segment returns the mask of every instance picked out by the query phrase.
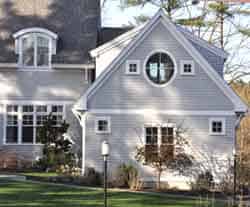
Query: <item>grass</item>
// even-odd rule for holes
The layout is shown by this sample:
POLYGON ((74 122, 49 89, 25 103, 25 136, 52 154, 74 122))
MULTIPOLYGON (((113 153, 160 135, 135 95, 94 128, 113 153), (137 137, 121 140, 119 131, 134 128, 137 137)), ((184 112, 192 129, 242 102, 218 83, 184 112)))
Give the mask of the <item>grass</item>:
MULTIPOLYGON (((103 207, 103 193, 101 189, 97 189, 78 187, 74 187, 50 184, 42 183, 35 183, 27 181, 23 182, 14 181, 0 180, 0 207, 54 207, 58 206, 63 207, 74 207, 78 206, 91 207, 103 207)), ((111 207, 192 207, 197 206, 197 200, 190 199, 171 196, 152 195, 141 193, 120 192, 116 191, 111 191, 108 195, 108 206, 111 207)), ((217 203, 214 207, 223 207, 222 203, 217 203)))
POLYGON ((40 177, 54 177, 59 175, 55 172, 47 172, 49 173, 45 172, 29 172, 25 173, 21 173, 19 174, 27 176, 40 177))

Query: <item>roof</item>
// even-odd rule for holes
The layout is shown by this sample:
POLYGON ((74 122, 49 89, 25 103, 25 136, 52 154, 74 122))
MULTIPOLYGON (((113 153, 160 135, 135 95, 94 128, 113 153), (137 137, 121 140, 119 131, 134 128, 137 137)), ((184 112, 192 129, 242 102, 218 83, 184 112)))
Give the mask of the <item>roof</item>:
POLYGON ((100 75, 96 80, 89 88, 86 92, 80 99, 75 106, 74 105, 75 110, 80 110, 87 111, 87 102, 90 97, 103 85, 108 78, 115 70, 119 68, 118 66, 128 57, 143 40, 153 29, 156 24, 161 21, 169 31, 171 34, 175 36, 177 41, 182 45, 191 56, 199 62, 201 67, 204 71, 214 82, 218 87, 224 94, 234 104, 234 108, 235 112, 247 112, 247 107, 244 102, 240 99, 228 85, 225 80, 223 80, 207 61, 187 39, 180 30, 178 30, 176 26, 169 20, 164 11, 160 9, 157 13, 142 29, 138 34, 122 51, 104 71, 100 75))
POLYGON ((127 32, 133 28, 134 27, 102 27, 99 33, 98 38, 98 46, 102 45, 116 38, 116 37, 121 35, 127 32))
POLYGON ((15 55, 14 48, 15 40, 14 42, 13 34, 21 30, 34 27, 37 28, 43 28, 52 32, 58 35, 57 50, 57 54, 53 56, 53 63, 66 64, 89 64, 92 60, 89 54, 89 50, 96 48, 97 44, 97 38, 100 22, 100 9, 99 0, 76 0, 72 1, 66 0, 44 0, 40 1, 28 0, 0 0, 0 45, 1 49, 0 60, 1 63, 12 63, 17 62, 17 56, 15 55))
MULTIPOLYGON (((117 37, 110 41, 106 42, 98 47, 89 52, 92 53, 90 54, 94 57, 99 54, 103 53, 103 52, 116 46, 118 45, 116 44, 121 44, 122 42, 127 40, 130 39, 132 40, 135 36, 139 34, 139 33, 143 28, 146 24, 144 24, 140 26, 133 29, 128 30, 127 32, 117 37)), ((223 49, 219 48, 212 44, 199 37, 192 33, 188 30, 178 25, 176 25, 176 28, 189 40, 194 42, 204 48, 209 50, 211 52, 225 59, 227 58, 229 54, 225 51, 223 49)))

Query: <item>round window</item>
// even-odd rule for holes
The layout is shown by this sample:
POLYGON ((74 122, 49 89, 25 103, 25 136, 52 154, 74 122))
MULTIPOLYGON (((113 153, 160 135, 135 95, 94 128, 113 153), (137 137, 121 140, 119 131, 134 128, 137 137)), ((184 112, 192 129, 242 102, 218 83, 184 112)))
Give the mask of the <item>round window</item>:
POLYGON ((154 83, 160 85, 167 83, 172 77, 174 74, 174 63, 170 57, 170 56, 165 53, 159 52, 160 53, 156 53, 149 57, 149 58, 146 63, 146 74, 149 79, 154 83))

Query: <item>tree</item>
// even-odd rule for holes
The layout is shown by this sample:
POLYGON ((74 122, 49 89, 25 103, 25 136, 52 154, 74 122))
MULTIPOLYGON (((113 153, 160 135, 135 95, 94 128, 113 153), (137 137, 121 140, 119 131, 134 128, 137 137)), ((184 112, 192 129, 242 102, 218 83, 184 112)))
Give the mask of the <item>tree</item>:
MULTIPOLYGON (((250 11, 249 4, 221 2, 211 1, 206 0, 202 1, 196 0, 116 0, 120 2, 122 8, 126 9, 126 8, 139 6, 143 7, 147 5, 152 5, 152 6, 165 9, 169 17, 176 23, 186 27, 198 36, 223 49, 229 52, 230 55, 225 64, 224 74, 228 80, 238 80, 250 75, 250 72, 246 71, 246 68, 249 68, 249 59, 247 55, 249 52, 249 44, 250 30, 248 20, 250 16, 250 11), (242 21, 244 17, 245 21, 242 21)), ((136 25, 146 21, 149 17, 145 15, 138 14, 135 18, 136 25)), ((109 1, 107 0, 103 2, 109 1)))
POLYGON ((51 113, 49 116, 47 116, 42 126, 38 128, 38 140, 44 145, 43 148, 43 157, 39 160, 38 165, 47 171, 56 169, 61 165, 72 165, 74 159, 74 155, 72 152, 72 142, 68 139, 65 138, 65 134, 66 134, 69 127, 69 124, 64 121, 63 122, 59 124, 55 118, 51 113))
POLYGON ((166 138, 172 140, 167 142, 161 143, 161 145, 155 144, 145 144, 147 145, 142 144, 137 146, 136 149, 135 159, 139 162, 141 162, 151 167, 155 170, 157 178, 157 188, 160 189, 161 187, 161 177, 163 172, 167 170, 172 170, 177 171, 182 174, 189 168, 193 165, 194 157, 186 152, 186 149, 189 145, 187 139, 184 134, 187 130, 182 127, 182 123, 176 127, 175 132, 170 137, 166 138))

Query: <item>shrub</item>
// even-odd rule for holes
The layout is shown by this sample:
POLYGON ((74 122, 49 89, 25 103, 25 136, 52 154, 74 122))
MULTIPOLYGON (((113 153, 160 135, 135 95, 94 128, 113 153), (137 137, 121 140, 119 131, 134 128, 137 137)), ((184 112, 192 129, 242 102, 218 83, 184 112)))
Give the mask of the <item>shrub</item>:
POLYGON ((115 174, 115 178, 113 181, 114 186, 117 187, 123 187, 133 189, 137 189, 138 187, 139 182, 138 171, 133 165, 129 164, 122 164, 116 169, 115 174))
POLYGON ((206 171, 206 172, 199 174, 194 182, 191 183, 191 186, 192 190, 203 192, 206 192, 211 190, 214 186, 214 179, 212 173, 210 171, 206 171))
POLYGON ((98 173, 94 168, 88 168, 87 167, 86 172, 83 178, 83 184, 89 185, 92 186, 100 186, 102 183, 102 175, 99 171, 98 173))
POLYGON ((46 118, 46 119, 43 124, 43 125, 38 131, 38 140, 44 145, 43 148, 43 155, 42 157, 36 164, 40 169, 48 171, 54 171, 58 169, 61 165, 68 165, 71 167, 75 166, 75 157, 73 153, 72 152, 72 141, 65 136, 69 127, 69 124, 64 121, 58 125, 51 114, 46 118))

